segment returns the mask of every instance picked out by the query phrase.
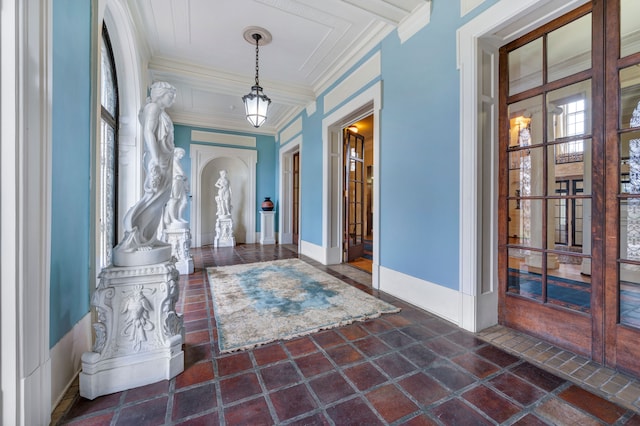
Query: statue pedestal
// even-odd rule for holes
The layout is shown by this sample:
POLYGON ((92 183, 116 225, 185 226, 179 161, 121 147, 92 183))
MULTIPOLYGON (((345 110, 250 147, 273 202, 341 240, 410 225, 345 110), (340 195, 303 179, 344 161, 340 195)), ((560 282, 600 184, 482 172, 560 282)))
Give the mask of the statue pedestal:
POLYGON ((176 259, 175 265, 180 274, 187 275, 194 272, 194 264, 193 259, 190 253, 191 237, 188 223, 184 222, 171 223, 167 228, 163 230, 163 240, 171 245, 172 256, 176 259))
POLYGON ((235 240, 233 233, 233 221, 230 215, 225 215, 223 216, 218 216, 216 223, 216 235, 214 241, 214 247, 232 247, 236 245, 235 240))
POLYGON ((175 312, 175 306, 179 296, 179 276, 172 260, 152 265, 129 267, 109 266, 101 271, 99 284, 93 296, 92 303, 96 310, 98 320, 93 325, 95 332, 95 340, 92 351, 82 354, 82 371, 80 375, 80 395, 88 399, 173 378, 184 370, 184 353, 182 349, 184 338, 183 318, 175 312))
POLYGON ((275 222, 274 224, 275 212, 273 211, 260 211, 261 221, 260 244, 264 245, 271 244, 275 244, 275 222))

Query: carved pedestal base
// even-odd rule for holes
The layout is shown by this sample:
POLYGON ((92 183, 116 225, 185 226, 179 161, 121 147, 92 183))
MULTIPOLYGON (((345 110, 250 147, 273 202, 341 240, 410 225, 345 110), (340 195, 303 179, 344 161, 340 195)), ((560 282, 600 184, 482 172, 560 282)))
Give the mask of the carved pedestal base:
POLYGON ((216 223, 216 234, 214 242, 214 247, 232 247, 236 245, 235 240, 233 233, 233 222, 231 216, 218 216, 216 223))
POLYGON ((183 227, 181 223, 177 225, 173 224, 163 230, 163 240, 171 245, 172 255, 176 260, 175 266, 181 275, 190 274, 194 272, 194 264, 193 259, 190 253, 191 238, 190 231, 188 227, 188 223, 184 223, 183 227))
POLYGON ((93 325, 96 336, 92 351, 82 354, 82 371, 80 375, 80 395, 88 399, 173 378, 184 370, 184 353, 182 349, 184 338, 183 318, 175 312, 175 306, 179 296, 178 273, 172 261, 152 265, 133 267, 121 267, 111 266, 102 270, 98 287, 94 294, 92 302, 97 314, 97 321, 93 325))

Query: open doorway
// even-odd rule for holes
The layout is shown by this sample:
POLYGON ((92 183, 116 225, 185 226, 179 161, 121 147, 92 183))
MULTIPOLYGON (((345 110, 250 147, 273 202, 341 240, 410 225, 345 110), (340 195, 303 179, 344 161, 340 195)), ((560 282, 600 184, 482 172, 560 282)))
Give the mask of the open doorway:
POLYGON ((373 114, 349 125, 343 129, 343 191, 344 197, 343 204, 343 262, 372 273, 373 253, 373 114))

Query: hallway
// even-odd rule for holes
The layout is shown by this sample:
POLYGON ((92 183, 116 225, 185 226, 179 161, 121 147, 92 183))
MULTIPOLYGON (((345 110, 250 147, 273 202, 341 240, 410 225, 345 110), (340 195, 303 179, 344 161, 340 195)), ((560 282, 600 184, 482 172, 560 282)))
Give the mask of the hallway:
POLYGON ((463 425, 624 424, 640 425, 640 415, 609 402, 496 347, 453 325, 386 294, 377 292, 332 268, 303 259, 357 287, 402 308, 401 312, 292 340, 278 342, 247 351, 220 356, 210 293, 204 267, 297 257, 296 253, 283 246, 240 245, 234 248, 212 248, 192 249, 197 272, 187 277, 181 276, 180 310, 184 313, 186 334, 185 351, 185 371, 174 379, 102 397, 90 401, 77 396, 77 382, 55 412, 53 424, 90 425, 265 425, 276 424, 299 425, 385 425, 463 425))

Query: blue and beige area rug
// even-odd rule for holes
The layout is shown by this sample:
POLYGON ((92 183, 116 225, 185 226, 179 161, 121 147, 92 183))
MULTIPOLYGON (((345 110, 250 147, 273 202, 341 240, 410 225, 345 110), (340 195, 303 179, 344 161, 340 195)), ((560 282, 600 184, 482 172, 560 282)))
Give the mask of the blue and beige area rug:
POLYGON ((267 262, 207 268, 218 331, 219 348, 221 353, 248 349, 274 341, 290 339, 315 332, 377 317, 382 314, 400 312, 398 308, 351 286, 328 274, 298 259, 286 259, 267 262))

